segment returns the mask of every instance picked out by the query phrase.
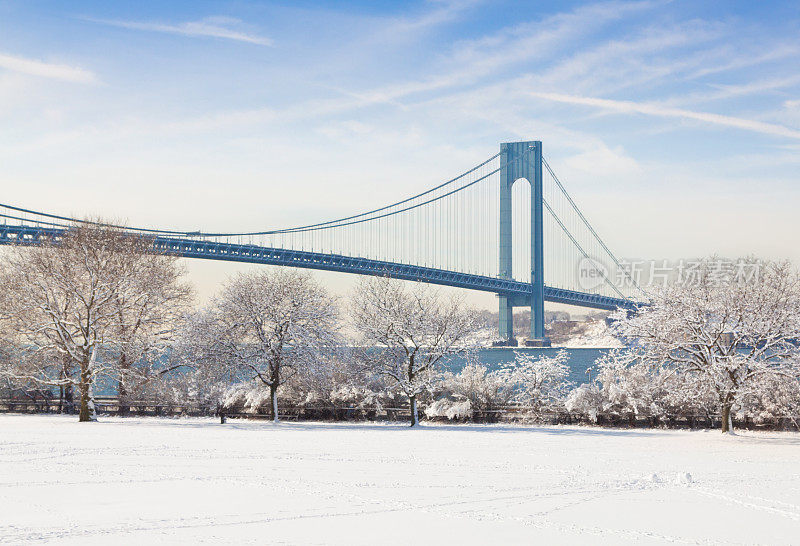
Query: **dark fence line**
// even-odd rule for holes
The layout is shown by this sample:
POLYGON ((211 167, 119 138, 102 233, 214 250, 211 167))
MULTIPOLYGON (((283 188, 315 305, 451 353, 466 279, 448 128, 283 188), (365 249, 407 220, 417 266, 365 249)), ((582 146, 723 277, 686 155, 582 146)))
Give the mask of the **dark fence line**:
MULTIPOLYGON (((96 411, 101 414, 111 415, 160 416, 210 416, 217 415, 215 409, 197 405, 168 404, 151 401, 138 401, 121 404, 115 397, 98 397, 94 400, 96 411)), ((25 400, 8 400, 0 399, 0 413, 53 413, 78 414, 78 402, 69 403, 55 399, 25 400)))
MULTIPOLYGON (((472 416, 450 420, 444 417, 424 418, 424 408, 420 408, 420 417, 432 422, 515 423, 568 424, 592 425, 623 428, 719 428, 721 423, 720 415, 692 414, 655 417, 635 417, 610 413, 599 413, 595 421, 581 414, 553 411, 536 411, 526 406, 508 406, 499 408, 472 411, 472 416)), ((206 416, 252 419, 271 419, 268 408, 262 408, 256 411, 249 411, 242 407, 215 408, 193 404, 168 404, 152 401, 133 401, 122 404, 114 397, 97 397, 94 402, 97 412, 105 415, 128 416, 161 416, 165 417, 206 416)), ((279 409, 279 418, 283 420, 384 421, 407 421, 410 417, 410 410, 408 406, 369 408, 353 406, 285 406, 279 409)), ((57 399, 23 400, 0 400, 0 413, 58 413, 77 414, 77 406, 67 405, 57 399)), ((751 430, 799 430, 800 416, 786 416, 756 421, 751 418, 739 419, 734 422, 735 428, 751 430)))

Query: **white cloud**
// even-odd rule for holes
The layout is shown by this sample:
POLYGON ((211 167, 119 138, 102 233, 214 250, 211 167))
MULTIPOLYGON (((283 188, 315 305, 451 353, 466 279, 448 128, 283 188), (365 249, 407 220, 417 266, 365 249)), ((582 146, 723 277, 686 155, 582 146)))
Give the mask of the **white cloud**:
POLYGON ((566 158, 563 162, 567 169, 580 171, 595 176, 614 176, 640 174, 644 171, 636 160, 625 154, 621 147, 610 148, 604 145, 600 145, 594 148, 573 156, 566 158))
POLYGON ((650 115, 651 116, 689 119, 717 125, 727 126, 760 133, 796 139, 800 139, 800 131, 792 129, 779 125, 731 116, 667 107, 657 104, 626 101, 553 93, 529 92, 530 96, 556 102, 594 107, 613 112, 650 115))
POLYGON ((232 27, 240 24, 241 20, 224 17, 209 17, 202 20, 171 24, 152 22, 143 22, 116 20, 94 19, 86 19, 92 22, 129 29, 166 33, 194 37, 210 37, 237 41, 259 45, 272 46, 274 41, 269 38, 243 32, 232 27))
POLYGON ((537 59, 544 59, 608 24, 631 14, 652 8, 656 2, 605 2, 580 7, 570 12, 556 14, 541 20, 504 28, 496 33, 476 39, 457 42, 450 54, 444 61, 444 68, 437 69, 436 75, 425 78, 411 80, 357 93, 346 93, 351 96, 361 98, 365 104, 384 103, 397 105, 396 101, 414 94, 442 90, 474 83, 480 79, 513 66, 537 59))
POLYGON ((609 23, 635 13, 648 10, 654 7, 655 2, 602 2, 579 7, 569 12, 561 12, 536 21, 527 22, 511 27, 506 27, 495 33, 478 39, 457 42, 452 53, 453 60, 461 64, 464 68, 475 67, 483 73, 497 70, 506 66, 536 58, 543 58, 571 45, 580 38, 602 28, 609 23))
POLYGON ((731 47, 727 48, 728 55, 730 60, 724 63, 716 63, 706 66, 689 75, 687 79, 695 79, 711 75, 765 64, 774 61, 782 60, 788 57, 795 57, 800 50, 795 45, 786 45, 777 44, 773 45, 766 45, 759 49, 768 51, 767 53, 758 55, 750 56, 742 53, 742 51, 731 47))
POLYGON ((717 90, 708 92, 685 94, 676 99, 669 101, 671 104, 686 103, 691 103, 699 101, 709 101, 722 100, 739 97, 761 94, 794 86, 800 83, 800 73, 793 76, 769 79, 760 79, 757 81, 731 85, 721 85, 709 84, 717 90))
POLYGON ((639 88, 666 80, 674 80, 676 75, 705 61, 705 47, 700 54, 686 54, 682 49, 699 46, 719 37, 720 32, 716 25, 695 21, 667 26, 648 27, 616 39, 581 48, 543 70, 537 72, 534 81, 536 89, 569 89, 575 94, 580 94, 582 90, 592 94, 608 93, 625 88, 639 88))
POLYGON ((481 0, 448 0, 435 2, 439 7, 416 18, 402 18, 395 21, 384 31, 391 33, 407 33, 439 26, 445 24, 451 23, 456 19, 466 10, 476 5, 481 0))
POLYGON ((62 64, 49 63, 38 60, 0 53, 0 67, 16 72, 46 78, 79 83, 93 83, 97 81, 96 76, 90 71, 78 67, 62 64))
POLYGON ((354 138, 364 138, 374 132, 374 127, 369 124, 354 120, 345 120, 338 122, 332 122, 317 128, 317 132, 330 138, 337 140, 351 140, 354 138))

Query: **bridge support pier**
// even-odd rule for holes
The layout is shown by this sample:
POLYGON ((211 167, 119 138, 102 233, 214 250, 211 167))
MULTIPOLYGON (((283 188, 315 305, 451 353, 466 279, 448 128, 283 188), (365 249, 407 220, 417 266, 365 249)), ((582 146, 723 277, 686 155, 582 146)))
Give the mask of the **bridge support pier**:
POLYGON ((541 141, 501 143, 501 151, 499 231, 499 277, 506 279, 513 279, 512 188, 514 183, 520 179, 526 179, 531 185, 531 294, 528 302, 516 302, 503 295, 499 295, 499 328, 500 340, 496 345, 517 345, 513 330, 513 306, 530 304, 531 310, 531 325, 530 338, 525 344, 529 346, 549 346, 550 342, 545 336, 544 322, 543 241, 543 216, 542 145, 541 141))
POLYGON ((531 309, 531 337, 525 344, 529 346, 546 347, 550 346, 550 341, 545 335, 544 310, 544 268, 543 245, 543 183, 542 160, 542 145, 541 141, 535 141, 532 156, 532 165, 533 173, 531 197, 531 278, 532 286, 531 309))
POLYGON ((516 346, 517 344, 513 329, 513 305, 510 297, 501 295, 499 297, 499 327, 500 341, 495 345, 516 346))

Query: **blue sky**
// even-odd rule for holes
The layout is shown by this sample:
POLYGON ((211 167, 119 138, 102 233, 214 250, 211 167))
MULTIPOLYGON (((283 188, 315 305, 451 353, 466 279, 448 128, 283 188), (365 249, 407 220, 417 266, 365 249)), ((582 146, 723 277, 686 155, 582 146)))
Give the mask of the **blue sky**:
MULTIPOLYGON (((49 2, 0 0, 0 173, 4 202, 56 212, 121 218, 133 224, 212 230, 250 230, 318 220, 377 206, 427 188, 494 153, 501 141, 539 139, 550 161, 588 216, 619 256, 649 258, 681 258, 713 253, 791 258, 799 264, 800 146, 800 2, 444 2, 49 2)), ((210 279, 228 269, 197 265, 198 276, 210 279)))

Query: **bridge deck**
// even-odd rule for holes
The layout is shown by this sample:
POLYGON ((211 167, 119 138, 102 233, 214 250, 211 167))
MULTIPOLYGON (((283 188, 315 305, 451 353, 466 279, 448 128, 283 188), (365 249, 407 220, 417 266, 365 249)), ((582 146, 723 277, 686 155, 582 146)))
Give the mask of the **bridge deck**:
MULTIPOLYGON (((285 266, 379 276, 387 275, 396 278, 501 294, 513 298, 515 305, 529 305, 532 285, 524 282, 399 263, 332 254, 187 238, 158 236, 153 238, 153 245, 155 250, 187 258, 191 258, 285 266)), ((634 303, 624 299, 545 286, 544 297, 546 301, 605 310, 633 307, 634 303)), ((0 229, 0 244, 36 245, 63 236, 64 229, 36 226, 1 224, 0 229)))

